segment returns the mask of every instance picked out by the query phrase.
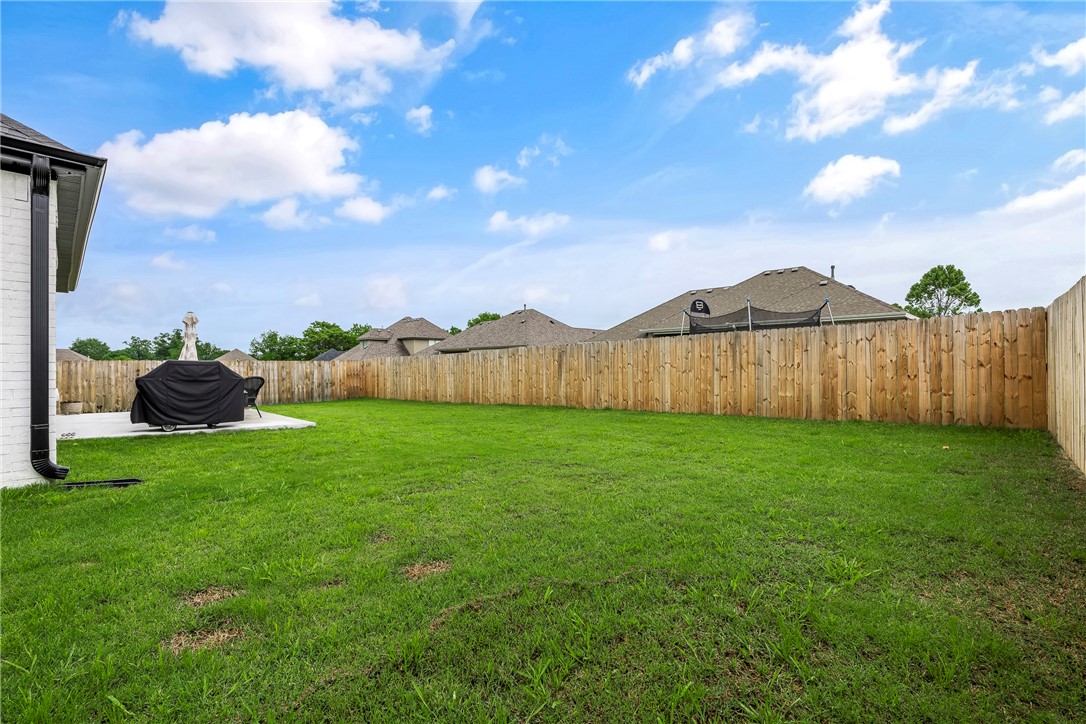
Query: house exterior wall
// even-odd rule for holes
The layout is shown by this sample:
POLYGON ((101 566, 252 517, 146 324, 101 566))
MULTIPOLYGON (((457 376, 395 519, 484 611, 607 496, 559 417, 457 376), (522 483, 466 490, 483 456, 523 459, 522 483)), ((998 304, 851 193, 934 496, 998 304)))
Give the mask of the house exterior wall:
MULTIPOLYGON (((0 306, 0 487, 12 487, 45 481, 33 469, 30 462, 30 329, 31 301, 30 294, 31 238, 30 176, 6 171, 0 171, 0 306)), ((56 459, 56 439, 53 425, 56 403, 55 330, 55 291, 50 296, 49 365, 51 456, 56 459)), ((50 290, 55 289, 57 260, 56 243, 57 208, 56 203, 56 183, 51 181, 50 200, 50 290)))
POLYGON ((441 340, 419 339, 400 340, 410 354, 413 355, 440 341, 441 340))

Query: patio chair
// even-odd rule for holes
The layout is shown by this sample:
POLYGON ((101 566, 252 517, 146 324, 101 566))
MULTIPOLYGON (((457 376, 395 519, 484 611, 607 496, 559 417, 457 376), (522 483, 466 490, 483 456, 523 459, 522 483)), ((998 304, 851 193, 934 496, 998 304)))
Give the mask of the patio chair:
POLYGON ((256 402, 257 397, 260 390, 265 383, 265 378, 258 376, 252 376, 244 379, 243 384, 243 388, 246 398, 246 407, 252 407, 258 412, 258 416, 262 418, 262 415, 256 402))

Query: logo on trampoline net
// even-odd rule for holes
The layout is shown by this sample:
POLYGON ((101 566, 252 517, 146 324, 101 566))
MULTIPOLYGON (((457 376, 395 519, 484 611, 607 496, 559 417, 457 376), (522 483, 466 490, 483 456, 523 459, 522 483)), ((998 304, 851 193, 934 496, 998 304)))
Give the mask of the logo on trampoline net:
POLYGON ((708 315, 710 314, 710 309, 707 303, 703 300, 699 298, 692 301, 690 309, 690 313, 694 313, 708 315))

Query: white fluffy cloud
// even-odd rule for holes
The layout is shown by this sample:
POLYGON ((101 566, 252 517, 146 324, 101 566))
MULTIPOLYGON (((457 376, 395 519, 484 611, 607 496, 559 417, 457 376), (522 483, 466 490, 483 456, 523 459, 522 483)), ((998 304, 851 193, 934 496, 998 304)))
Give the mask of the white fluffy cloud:
POLYGON ((997 213, 1010 214, 1016 214, 1053 213, 1083 206, 1083 201, 1086 196, 1086 175, 1080 175, 1060 186, 1019 196, 998 209, 997 213))
POLYGON ((149 19, 136 12, 121 16, 133 38, 178 51, 189 70, 222 78, 242 65, 260 70, 288 91, 321 91, 327 99, 355 108, 377 103, 393 88, 387 72, 436 73, 456 47, 454 41, 429 47, 416 29, 401 31, 383 27, 371 17, 348 18, 337 14, 339 6, 331 2, 276 3, 273 10, 262 4, 241 2, 213 3, 168 2, 158 19, 149 19))
POLYGON ((1080 166, 1086 165, 1086 150, 1082 149, 1074 149, 1064 154, 1054 161, 1051 166, 1053 170, 1060 172, 1073 172, 1080 166))
POLYGON ((650 236, 648 243, 648 247, 651 251, 660 252, 666 252, 671 250, 684 241, 689 237, 689 233, 684 231, 672 230, 667 230, 650 236))
POLYGON ((422 106, 408 110, 405 115, 405 119, 412 128, 421 135, 428 136, 432 129, 432 108, 426 104, 422 106))
POLYGON ((1059 91, 1046 87, 1041 94, 1041 100, 1049 102, 1044 117, 1045 124, 1050 125, 1086 114, 1086 90, 1080 91, 1063 98, 1059 91))
POLYGON ((886 131, 896 133, 914 129, 930 121, 952 106, 962 104, 1009 106, 1004 93, 994 93, 992 88, 978 90, 975 95, 969 95, 975 83, 975 61, 959 69, 930 69, 922 77, 902 71, 902 62, 910 57, 923 41, 900 43, 884 34, 880 24, 890 9, 890 0, 860 3, 836 32, 845 39, 827 54, 813 53, 801 44, 789 46, 765 42, 746 62, 734 62, 716 76, 718 87, 734 88, 775 72, 787 72, 796 75, 803 88, 793 97, 793 113, 786 130, 786 138, 813 141, 840 134, 885 115, 891 100, 928 92, 932 96, 916 112, 893 116, 886 121, 886 131))
POLYGON ((1065 74, 1072 75, 1082 70, 1086 63, 1086 36, 1069 44, 1052 55, 1042 50, 1036 50, 1033 55, 1034 61, 1043 67, 1056 67, 1062 69, 1065 74))
POLYGON ((752 16, 745 12, 735 12, 715 22, 699 36, 690 36, 680 39, 670 51, 666 51, 638 63, 627 72, 627 81, 640 89, 659 71, 685 68, 703 58, 717 58, 729 56, 748 41, 754 24, 752 16))
MULTIPOLYGON (((1008 214, 1019 215, 1040 214, 1049 215, 1086 206, 1086 173, 1083 173, 1056 187, 1021 195, 995 210, 995 214, 1008 214)), ((1082 166, 1086 166, 1086 149, 1074 149, 1058 157, 1051 165, 1052 171, 1061 174, 1073 174, 1082 166)))
POLYGON ((396 210, 394 206, 387 206, 366 195, 359 195, 343 202, 335 211, 337 215, 360 222, 374 224, 379 224, 396 210))
POLYGON ((573 150, 565 142, 561 136, 543 133, 535 145, 523 147, 518 154, 516 161, 519 168, 524 169, 530 166, 534 159, 542 155, 551 165, 556 167, 560 165, 561 159, 571 154, 573 150))
POLYGON ((164 232, 165 236, 184 241, 193 242, 210 243, 215 241, 217 236, 214 230, 204 228, 198 225, 194 224, 179 228, 167 228, 164 232))
POLYGON ((488 222, 487 231, 499 233, 508 232, 519 233, 530 238, 537 238, 555 231, 567 225, 571 219, 568 215, 559 214, 551 212, 529 216, 510 217, 506 211, 499 211, 492 215, 488 222))
POLYGON ((300 194, 324 198, 349 195, 355 191, 363 177, 343 171, 346 153, 358 146, 344 131, 328 126, 322 119, 299 110, 270 115, 241 113, 230 116, 226 122, 210 121, 194 129, 184 129, 158 134, 145 141, 139 131, 129 131, 100 146, 96 153, 110 160, 110 180, 121 190, 130 206, 148 214, 209 218, 231 204, 255 204, 300 194))
POLYGON ((903 116, 897 115, 888 117, 884 123, 884 130, 891 135, 914 130, 927 123, 944 111, 960 102, 961 98, 973 83, 978 62, 974 60, 961 69, 946 69, 940 72, 929 71, 926 85, 934 85, 934 96, 913 113, 903 116))
POLYGON ((541 151, 538 146, 526 146, 519 151, 516 161, 519 168, 523 169, 528 167, 534 159, 540 155, 541 151))
POLYGON ((835 204, 842 207, 869 194, 880 180, 886 177, 900 177, 900 166, 897 161, 877 156, 867 157, 848 154, 822 168, 804 190, 804 196, 822 204, 835 204))
POLYGON ((311 223, 311 215, 309 211, 299 211, 299 203, 296 198, 290 197, 278 202, 261 215, 261 219, 268 227, 278 230, 301 229, 307 228, 311 223))
POLYGON ((175 258, 172 251, 167 251, 151 259, 150 265, 154 268, 173 271, 182 270, 186 268, 185 264, 175 258))
POLYGON ((427 194, 426 199, 432 201, 436 201, 445 200, 451 198, 457 194, 457 189, 451 189, 443 184, 439 184, 431 189, 427 194))
POLYGON ((491 165, 485 165, 476 170, 473 177, 475 188, 480 192, 486 194, 495 194, 506 188, 524 185, 527 181, 523 178, 515 176, 509 172, 491 165))

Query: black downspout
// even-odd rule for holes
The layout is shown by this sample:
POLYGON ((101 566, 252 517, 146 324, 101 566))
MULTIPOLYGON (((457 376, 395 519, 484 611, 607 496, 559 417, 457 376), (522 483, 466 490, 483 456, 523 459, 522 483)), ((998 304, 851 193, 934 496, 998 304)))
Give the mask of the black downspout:
POLYGON ((64 479, 70 471, 68 467, 56 465, 50 458, 50 412, 49 408, 50 304, 50 226, 49 211, 51 168, 49 158, 34 154, 31 166, 31 278, 30 282, 31 306, 30 370, 31 464, 38 474, 49 479, 64 479))

